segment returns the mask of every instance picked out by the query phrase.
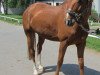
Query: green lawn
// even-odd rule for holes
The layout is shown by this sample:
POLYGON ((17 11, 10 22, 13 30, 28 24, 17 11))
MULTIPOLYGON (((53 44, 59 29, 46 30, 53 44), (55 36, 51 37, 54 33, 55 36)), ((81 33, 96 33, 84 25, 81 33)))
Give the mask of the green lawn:
POLYGON ((0 14, 0 15, 10 17, 18 19, 22 19, 22 15, 17 15, 7 14, 9 15, 0 14))
POLYGON ((8 15, 0 14, 2 16, 4 16, 17 19, 19 20, 18 21, 17 20, 12 20, 7 18, 5 19, 1 17, 0 16, 0 20, 1 20, 11 23, 18 24, 18 22, 19 21, 20 25, 22 22, 22 15, 8 15))
POLYGON ((87 47, 97 51, 100 52, 100 39, 95 38, 91 37, 88 37, 87 40, 87 47))
POLYGON ((90 24, 92 26, 100 26, 100 23, 93 23, 92 25, 90 24))

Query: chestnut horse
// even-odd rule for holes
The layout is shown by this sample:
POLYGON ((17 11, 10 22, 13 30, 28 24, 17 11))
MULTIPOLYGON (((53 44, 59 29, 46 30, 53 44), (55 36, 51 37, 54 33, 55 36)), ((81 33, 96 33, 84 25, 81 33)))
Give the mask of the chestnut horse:
POLYGON ((23 15, 23 26, 25 33, 27 37, 28 49, 29 55, 29 59, 32 59, 34 64, 33 66, 34 68, 34 75, 38 75, 38 70, 44 71, 43 70, 43 68, 41 64, 41 56, 42 46, 45 40, 46 39, 54 41, 59 41, 60 43, 58 59, 57 67, 55 75, 59 75, 59 73, 61 66, 63 62, 64 54, 65 56, 66 48, 70 45, 75 44, 77 48, 78 61, 79 63, 80 75, 84 75, 84 50, 86 43, 86 39, 88 35, 89 26, 88 23, 88 18, 91 13, 91 8, 93 0, 66 0, 65 2, 58 6, 51 6, 47 4, 39 2, 31 5, 27 8, 23 15), (35 58, 36 44, 36 40, 35 33, 39 34, 38 35, 37 53, 38 62, 36 64, 35 58))

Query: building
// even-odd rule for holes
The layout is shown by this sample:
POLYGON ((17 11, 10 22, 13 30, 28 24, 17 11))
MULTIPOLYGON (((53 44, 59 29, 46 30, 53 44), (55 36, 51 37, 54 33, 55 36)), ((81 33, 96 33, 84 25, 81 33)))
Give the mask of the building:
MULTIPOLYGON (((61 5, 59 4, 63 3, 64 0, 30 0, 30 4, 37 2, 43 2, 51 5, 54 6, 61 5)), ((3 2, 1 2, 5 0, 1 0, 0 0, 1 1, 0 6, 0 11, 3 15, 4 13, 4 11, 3 2)))
POLYGON ((64 0, 35 0, 32 2, 43 2, 54 6, 61 5, 59 4, 63 3, 64 0))
POLYGON ((100 15, 100 0, 94 0, 93 5, 93 9, 95 9, 97 13, 99 13, 100 15))
MULTIPOLYGON (((33 0, 33 2, 44 2, 51 5, 56 6, 64 2, 64 0, 33 0)), ((93 10, 94 8, 97 12, 98 13, 100 14, 100 0, 94 0, 93 5, 93 10)))

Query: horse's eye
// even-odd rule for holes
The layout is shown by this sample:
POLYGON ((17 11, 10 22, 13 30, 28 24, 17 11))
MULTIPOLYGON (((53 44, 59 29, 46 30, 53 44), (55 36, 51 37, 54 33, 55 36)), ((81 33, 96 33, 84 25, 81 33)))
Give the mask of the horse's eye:
POLYGON ((85 3, 89 3, 87 2, 92 0, 79 0, 78 1, 80 4, 85 3))
POLYGON ((79 3, 83 3, 85 1, 83 0, 78 0, 79 3))

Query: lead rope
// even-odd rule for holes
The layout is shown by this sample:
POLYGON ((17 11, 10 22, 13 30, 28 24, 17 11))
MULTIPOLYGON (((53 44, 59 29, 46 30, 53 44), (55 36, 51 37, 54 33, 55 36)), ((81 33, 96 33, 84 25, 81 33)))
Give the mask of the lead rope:
POLYGON ((81 23, 79 26, 83 29, 81 30, 83 30, 89 34, 90 32, 90 30, 85 28, 81 23))

